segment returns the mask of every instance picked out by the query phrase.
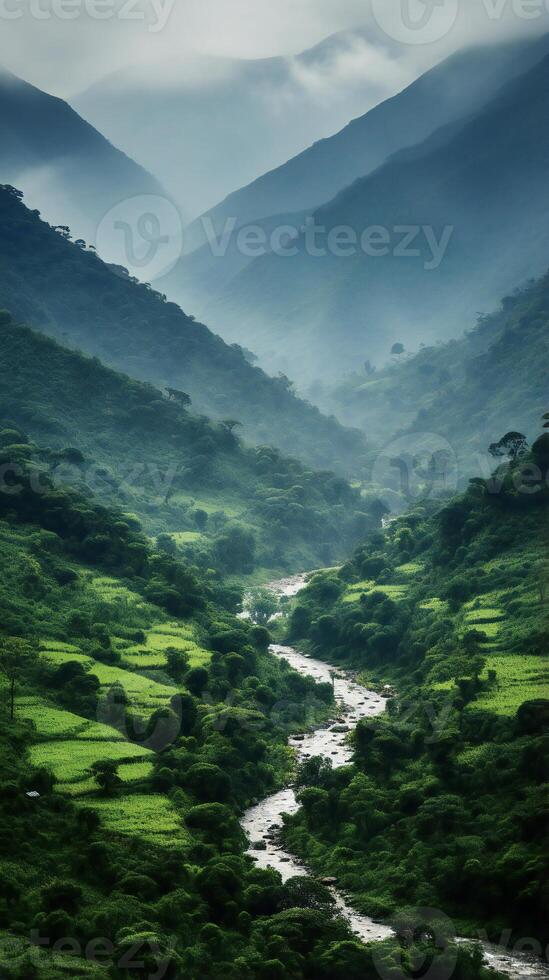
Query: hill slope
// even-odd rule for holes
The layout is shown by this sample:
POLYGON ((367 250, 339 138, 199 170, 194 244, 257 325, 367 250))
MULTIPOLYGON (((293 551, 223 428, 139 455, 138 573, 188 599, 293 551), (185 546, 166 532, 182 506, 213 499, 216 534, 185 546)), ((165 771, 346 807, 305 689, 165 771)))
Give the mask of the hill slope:
MULTIPOLYGON (((337 134, 314 144, 302 153, 234 193, 205 214, 219 233, 227 219, 236 218, 239 226, 271 216, 316 209, 356 180, 369 174, 399 149, 419 143, 440 127, 465 117, 489 102, 504 83, 526 71, 546 54, 549 48, 549 37, 540 40, 472 49, 456 54, 428 72, 397 95, 356 118, 337 134)), ((189 230, 190 242, 201 243, 201 230, 199 222, 189 230)))
POLYGON ((332 390, 315 389, 316 397, 346 423, 363 427, 373 442, 380 444, 403 432, 413 433, 426 432, 438 434, 449 441, 469 476, 476 470, 475 456, 484 455, 495 434, 518 428, 532 439, 547 402, 548 391, 546 366, 549 358, 549 274, 505 299, 497 312, 480 318, 476 326, 461 338, 444 345, 428 347, 384 370, 352 375, 332 390))
POLYGON ((177 62, 122 70, 92 86, 74 100, 75 109, 157 175, 181 205, 189 221, 234 190, 297 153, 315 139, 335 132, 352 117, 388 95, 395 78, 405 84, 409 74, 399 66, 396 48, 388 53, 387 38, 371 36, 372 32, 350 31, 330 37, 316 47, 295 56, 258 59, 225 58, 197 52, 184 52, 177 62))
POLYGON ((205 570, 214 568, 225 574, 274 576, 279 571, 297 571, 338 560, 376 523, 366 503, 346 482, 328 473, 317 473, 267 447, 256 449, 244 448, 231 428, 196 416, 152 386, 132 380, 102 366, 98 361, 62 348, 51 339, 18 326, 0 312, 0 412, 8 440, 20 442, 14 427, 24 430, 36 444, 50 447, 45 455, 28 443, 20 450, 59 484, 67 484, 138 517, 150 534, 170 534, 165 544, 169 551, 180 551, 205 570))
POLYGON ((319 573, 299 598, 290 625, 290 640, 334 663, 350 665, 360 671, 367 686, 394 685, 385 719, 359 723, 354 740, 355 760, 346 772, 304 766, 301 813, 287 823, 286 842, 313 865, 318 874, 337 876, 363 912, 383 917, 405 906, 441 909, 461 934, 480 936, 485 928, 496 943, 506 927, 518 938, 527 931, 538 939, 538 954, 547 943, 546 898, 547 750, 546 735, 549 706, 548 619, 547 614, 549 495, 546 481, 549 464, 549 434, 535 442, 532 454, 500 471, 497 481, 476 479, 465 495, 450 500, 438 514, 428 504, 416 506, 338 571, 319 573), (534 464, 538 477, 529 479, 534 464))
POLYGON ((106 363, 135 377, 188 392, 196 408, 216 418, 240 421, 246 440, 273 444, 317 467, 353 472, 360 468, 365 445, 361 434, 347 430, 295 396, 284 379, 272 379, 247 361, 241 350, 233 348, 146 286, 137 284, 119 270, 112 270, 94 255, 69 242, 23 206, 15 192, 0 188, 0 304, 19 320, 99 357, 106 363))
POLYGON ((98 224, 110 208, 127 198, 135 195, 164 193, 155 179, 111 144, 62 100, 51 96, 0 68, 0 181, 22 187, 31 206, 42 208, 47 219, 55 224, 69 224, 76 236, 95 243, 98 224))
POLYGON ((395 341, 410 345, 452 337, 477 310, 491 307, 511 284, 517 284, 545 270, 549 245, 549 139, 546 122, 549 106, 549 57, 505 89, 484 111, 463 126, 440 130, 423 145, 400 153, 368 178, 360 180, 315 214, 316 226, 324 231, 314 244, 322 250, 316 255, 307 236, 301 236, 294 257, 269 255, 254 260, 218 297, 210 309, 227 336, 253 346, 267 365, 292 366, 292 376, 301 381, 338 374, 362 364, 366 357, 385 359, 395 341), (327 247, 327 232, 343 228, 355 236, 354 241, 346 239, 341 253, 327 247), (366 232, 364 248, 359 243, 366 232))

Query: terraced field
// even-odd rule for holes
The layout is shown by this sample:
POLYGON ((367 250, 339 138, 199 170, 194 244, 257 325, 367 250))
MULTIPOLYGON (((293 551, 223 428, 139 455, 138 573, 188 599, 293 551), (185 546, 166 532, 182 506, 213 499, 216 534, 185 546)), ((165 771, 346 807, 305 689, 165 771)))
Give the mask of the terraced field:
POLYGON ((111 832, 125 835, 138 836, 151 843, 166 847, 188 842, 191 836, 184 826, 180 816, 166 796, 158 794, 129 794, 120 796, 115 799, 95 799, 89 805, 100 814, 103 823, 111 832))
POLYGON ((542 698, 549 699, 549 658, 524 655, 501 654, 487 657, 486 671, 495 670, 497 677, 496 684, 475 701, 475 706, 489 710, 501 715, 513 716, 523 702, 542 698))

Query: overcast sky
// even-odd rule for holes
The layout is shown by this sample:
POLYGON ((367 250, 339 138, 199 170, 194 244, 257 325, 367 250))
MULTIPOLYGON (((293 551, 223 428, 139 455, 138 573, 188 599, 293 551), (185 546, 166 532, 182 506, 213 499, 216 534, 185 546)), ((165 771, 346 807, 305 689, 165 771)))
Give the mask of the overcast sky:
POLYGON ((171 60, 181 59, 190 48, 213 54, 249 58, 294 54, 311 46, 332 33, 356 27, 371 27, 378 39, 401 48, 400 55, 416 74, 453 50, 473 41, 490 41, 549 29, 549 0, 0 0, 0 64, 56 95, 70 97, 117 68, 153 61, 161 66, 171 60))

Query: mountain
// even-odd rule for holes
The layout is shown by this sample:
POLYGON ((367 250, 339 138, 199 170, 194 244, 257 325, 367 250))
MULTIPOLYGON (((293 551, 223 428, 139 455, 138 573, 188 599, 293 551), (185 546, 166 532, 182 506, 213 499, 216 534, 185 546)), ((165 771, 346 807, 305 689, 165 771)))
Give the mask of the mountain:
MULTIPOLYGON (((229 196, 203 216, 220 234, 227 220, 237 218, 237 227, 276 215, 315 210, 356 180, 369 174, 400 149, 419 143, 440 127, 467 116, 489 102, 504 83, 525 72, 549 51, 549 36, 539 39, 486 47, 482 46, 459 52, 427 72, 398 94, 356 118, 336 134, 315 143, 298 155, 229 196)), ((198 220, 187 232, 190 243, 200 247, 204 239, 203 224, 198 220)))
POLYGON ((71 242, 40 219, 38 213, 27 210, 14 188, 0 188, 0 304, 19 320, 62 341, 101 358, 107 365, 164 388, 183 389, 191 398, 196 409, 216 418, 240 422, 245 440, 272 444, 293 455, 300 456, 318 469, 337 469, 343 472, 357 472, 361 467, 366 444, 361 434, 346 429, 294 395, 287 378, 270 378, 249 362, 241 349, 229 346, 182 310, 146 285, 140 285, 120 269, 107 266, 93 253, 71 242))
POLYGON ((549 109, 549 56, 508 86, 481 112, 462 124, 442 128, 421 145, 400 152, 370 176, 358 181, 314 214, 320 239, 301 234, 293 257, 270 254, 257 258, 224 289, 208 309, 224 335, 253 348, 271 368, 285 369, 301 384, 323 377, 334 378, 369 359, 386 360, 395 342, 411 346, 455 337, 478 310, 490 308, 509 288, 545 271, 549 241, 549 133, 546 125, 549 109), (344 234, 342 252, 337 255, 338 241, 330 250, 328 234, 344 234))
POLYGON ((229 193, 283 162, 319 137, 331 135, 351 118, 380 101, 410 78, 409 70, 399 63, 399 51, 381 32, 370 29, 345 32, 330 37, 314 48, 296 56, 251 60, 225 58, 189 51, 177 62, 124 69, 102 80, 72 100, 76 109, 123 149, 159 176, 190 221, 229 193))
POLYGON ((49 222, 69 224, 76 235, 94 244, 98 226, 106 213, 119 202, 135 195, 166 195, 153 177, 112 145, 96 130, 82 119, 66 102, 45 93, 5 70, 0 68, 0 182, 13 184, 23 189, 30 206, 41 208, 49 222))
POLYGON ((65 349, 48 337, 17 325, 7 314, 0 314, 0 413, 15 444, 20 430, 36 445, 25 447, 36 466, 45 465, 36 446, 47 446, 46 469, 54 481, 94 496, 100 502, 136 516, 150 535, 170 534, 170 546, 204 569, 218 568, 226 574, 276 576, 340 559, 376 521, 359 492, 328 472, 318 473, 270 448, 245 448, 231 426, 213 423, 148 384, 132 380, 105 367, 96 359, 65 349))
POLYGON ((458 456, 464 471, 471 475, 478 467, 478 457, 484 457, 495 436, 516 429, 533 439, 548 401, 547 366, 549 355, 549 273, 506 297, 497 312, 480 317, 475 327, 458 339, 442 345, 426 347, 414 355, 402 355, 388 368, 351 375, 333 389, 314 388, 315 399, 329 407, 345 422, 363 428, 377 447, 393 439, 397 434, 432 433, 447 440, 458 456))

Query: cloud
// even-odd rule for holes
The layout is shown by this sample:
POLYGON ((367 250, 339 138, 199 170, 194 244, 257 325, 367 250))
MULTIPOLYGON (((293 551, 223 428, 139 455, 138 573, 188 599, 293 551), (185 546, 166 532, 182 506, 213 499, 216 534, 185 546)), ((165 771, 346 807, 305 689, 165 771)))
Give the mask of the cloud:
MULTIPOLYGON (((112 17, 99 20, 90 14, 98 0, 76 0, 76 17, 69 19, 57 15, 64 9, 75 11, 74 0, 64 8, 64 0, 0 0, 0 62, 21 76, 58 95, 66 98, 119 68, 150 63, 161 65, 185 58, 191 50, 235 58, 261 58, 279 55, 291 56, 313 46, 332 33, 363 27, 371 33, 376 55, 359 44, 338 55, 334 64, 326 67, 334 85, 349 85, 353 76, 368 71, 383 89, 385 69, 389 88, 391 80, 395 91, 401 81, 395 73, 395 57, 384 57, 379 48, 390 51, 405 5, 416 4, 421 12, 433 0, 230 0, 102 0, 112 5, 112 17), (381 2, 388 31, 385 35, 373 13, 381 2), (5 11, 21 13, 16 19, 6 19, 5 11)), ((475 41, 489 41, 549 29, 549 0, 442 0, 457 5, 457 19, 451 30, 436 43, 402 45, 397 60, 407 78, 421 72, 455 49, 475 41)), ((303 85, 321 85, 316 72, 298 68, 303 85)))

